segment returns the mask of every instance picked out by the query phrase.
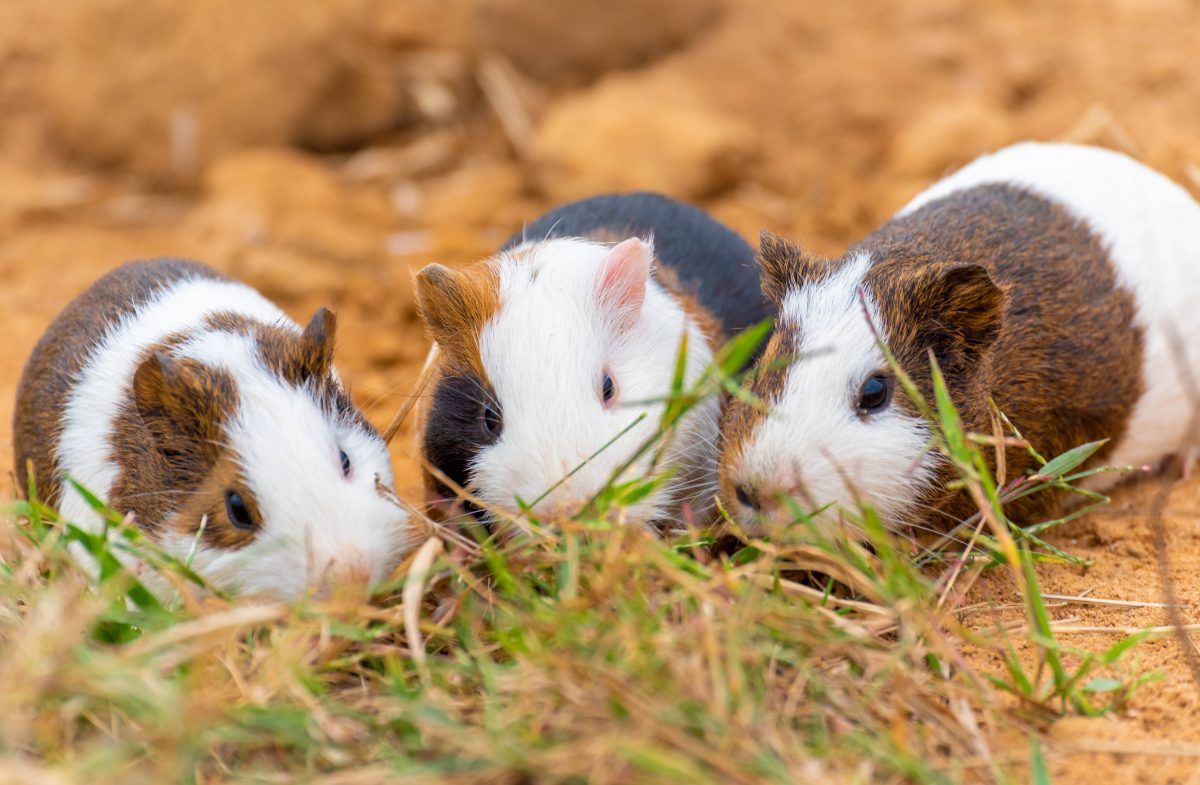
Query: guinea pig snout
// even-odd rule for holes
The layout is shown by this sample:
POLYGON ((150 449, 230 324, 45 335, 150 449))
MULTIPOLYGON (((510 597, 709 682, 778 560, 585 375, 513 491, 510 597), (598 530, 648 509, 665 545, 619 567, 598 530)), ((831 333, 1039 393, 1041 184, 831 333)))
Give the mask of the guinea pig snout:
POLYGON ((373 577, 369 561, 364 556, 352 555, 329 560, 314 578, 313 584, 314 596, 319 599, 348 599, 358 600, 365 599, 369 591, 373 577))
POLYGON ((733 495, 732 504, 733 510, 740 519, 749 521, 776 520, 787 516, 791 507, 788 502, 793 498, 804 502, 807 495, 802 481, 797 472, 791 472, 789 476, 763 477, 748 474, 736 475, 733 479, 733 495))
POLYGON ((537 507, 536 512, 551 518, 570 518, 579 514, 586 505, 590 497, 565 489, 564 492, 553 494, 537 507))
POLYGON ((773 518, 780 509, 780 498, 784 495, 784 491, 775 484, 754 482, 747 480, 743 480, 736 483, 734 487, 734 493, 737 506, 743 513, 752 517, 760 517, 773 518))

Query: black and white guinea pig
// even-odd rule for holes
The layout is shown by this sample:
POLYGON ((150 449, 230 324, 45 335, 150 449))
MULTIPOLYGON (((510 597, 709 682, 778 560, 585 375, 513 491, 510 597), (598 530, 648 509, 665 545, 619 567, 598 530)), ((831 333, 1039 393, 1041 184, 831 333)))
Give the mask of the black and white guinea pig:
MULTIPOLYGON (((652 193, 592 197, 552 210, 510 240, 495 256, 462 271, 430 264, 415 277, 420 312, 435 342, 430 402, 423 413, 420 440, 426 461, 491 507, 516 513, 522 500, 537 514, 568 515, 578 511, 660 426, 683 337, 687 335, 686 384, 694 384, 726 337, 771 316, 772 310, 761 293, 752 249, 737 235, 696 208, 652 193)), ((664 464, 673 474, 664 486, 626 511, 633 523, 660 523, 682 514, 702 521, 712 514, 717 487, 716 460, 720 402, 713 396, 685 415, 666 450, 664 464)), ((443 483, 427 471, 426 488, 435 499, 453 496, 443 483)), ((633 463, 625 479, 647 475, 653 452, 633 463)))
MULTIPOLYGON (((27 485, 26 463, 31 461, 40 495, 67 520, 95 529, 102 521, 66 478, 99 495, 116 513, 128 514, 141 532, 222 589, 283 599, 294 598, 310 586, 336 581, 374 582, 384 578, 406 545, 407 516, 378 490, 393 483, 389 456, 382 439, 351 402, 332 365, 335 318, 322 308, 303 330, 255 290, 189 261, 162 260, 127 264, 104 276, 66 307, 37 344, 19 383, 14 420, 15 465, 21 489, 27 485)), ((158 594, 168 593, 162 578, 142 576, 158 594)))
MULTIPOLYGON (((936 358, 968 430, 991 434, 990 398, 1040 453, 1050 457, 1091 440, 1112 439, 1094 458, 1107 465, 1153 465, 1180 448, 1192 408, 1185 379, 1200 368, 1200 205, 1178 184, 1121 154, 1080 145, 1024 143, 982 158, 929 188, 839 260, 816 259, 788 242, 764 233, 759 258, 766 291, 779 309, 775 333, 759 363, 786 364, 786 371, 756 374, 747 387, 770 404, 769 415, 735 400, 725 414, 721 463, 722 499, 743 525, 753 527, 787 493, 815 508, 830 504, 853 507, 859 497, 895 522, 946 525, 975 511, 965 493, 946 489, 952 472, 944 455, 929 450, 930 428, 895 382, 871 327, 875 329, 928 401, 933 401, 928 351, 936 358), (1184 338, 1185 357, 1171 350, 1171 329, 1184 338)), ((1054 509, 1062 498, 1036 493, 1008 507, 1017 521, 1054 509)), ((1014 447, 1005 452, 1009 480, 1034 467, 1025 450, 1014 447)), ((1090 487, 1103 488, 1119 475, 1093 476, 1090 487)))

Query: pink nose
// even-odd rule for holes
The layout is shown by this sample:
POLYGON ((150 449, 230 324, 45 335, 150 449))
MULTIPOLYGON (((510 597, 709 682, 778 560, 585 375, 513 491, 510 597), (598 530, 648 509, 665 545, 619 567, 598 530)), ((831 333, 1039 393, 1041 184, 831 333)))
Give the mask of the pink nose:
POLYGON ((554 519, 571 518, 579 515, 590 499, 590 496, 583 496, 563 488, 539 504, 534 512, 543 518, 554 519))
POLYGON ((319 599, 331 599, 353 601, 365 600, 368 596, 371 582, 371 571, 364 559, 349 559, 342 562, 335 561, 330 563, 318 580, 314 594, 319 599))

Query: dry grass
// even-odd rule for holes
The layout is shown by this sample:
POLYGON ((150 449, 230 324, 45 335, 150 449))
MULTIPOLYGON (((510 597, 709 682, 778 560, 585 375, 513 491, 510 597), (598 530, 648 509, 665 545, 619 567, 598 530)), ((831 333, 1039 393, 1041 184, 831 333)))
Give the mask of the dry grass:
POLYGON ((964 526, 971 546, 949 537, 933 550, 895 536, 868 510, 853 524, 861 539, 851 539, 803 516, 763 540, 735 539, 719 548, 694 532, 666 541, 610 519, 631 488, 604 498, 585 519, 528 527, 521 537, 475 544, 433 532, 370 604, 302 602, 294 607, 250 604, 195 593, 183 566, 164 564, 186 593, 175 607, 162 607, 110 558, 112 548, 147 549, 136 537, 108 542, 56 524, 38 505, 15 505, 0 529, 0 782, 57 783, 497 783, 769 783, 1014 781, 1047 781, 1037 734, 1058 715, 1117 710, 1143 679, 1124 662, 1137 634, 1098 654, 1076 651, 1057 641, 1031 565, 1037 560, 1066 558, 1002 518, 1005 495, 1074 482, 1093 445, 1051 461, 1034 477, 998 488, 942 396, 928 411, 982 513, 964 526), (1024 594, 1020 613, 965 603, 966 588, 985 568, 1007 571, 1024 594), (98 585, 82 574, 66 551, 71 541, 84 543, 109 566, 98 585), (967 647, 991 651, 995 669, 972 670, 962 654, 967 647), (1018 657, 1015 640, 1031 642, 1018 657))

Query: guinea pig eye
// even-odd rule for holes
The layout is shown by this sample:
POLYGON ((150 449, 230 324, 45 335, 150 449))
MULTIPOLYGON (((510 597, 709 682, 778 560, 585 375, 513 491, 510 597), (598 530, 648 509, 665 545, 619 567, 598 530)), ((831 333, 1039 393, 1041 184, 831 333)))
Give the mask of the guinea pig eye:
POLYGON ((339 455, 341 470, 344 478, 349 479, 352 466, 351 467, 351 462, 349 457, 345 451, 339 448, 339 455))
POLYGON ((503 427, 503 422, 499 408, 495 402, 488 400, 483 404, 483 408, 481 414, 482 423, 487 433, 493 437, 499 437, 503 427))
POLYGON ((890 376, 877 374, 868 378, 861 386, 857 406, 858 412, 863 415, 876 413, 886 408, 891 401, 894 383, 890 376))
POLYGON ((231 524, 240 529, 249 530, 254 528, 254 522, 251 513, 240 493, 228 489, 225 494, 226 512, 231 524))
POLYGON ((606 373, 603 376, 601 388, 603 402, 607 404, 612 400, 615 394, 615 384, 610 374, 606 373))

